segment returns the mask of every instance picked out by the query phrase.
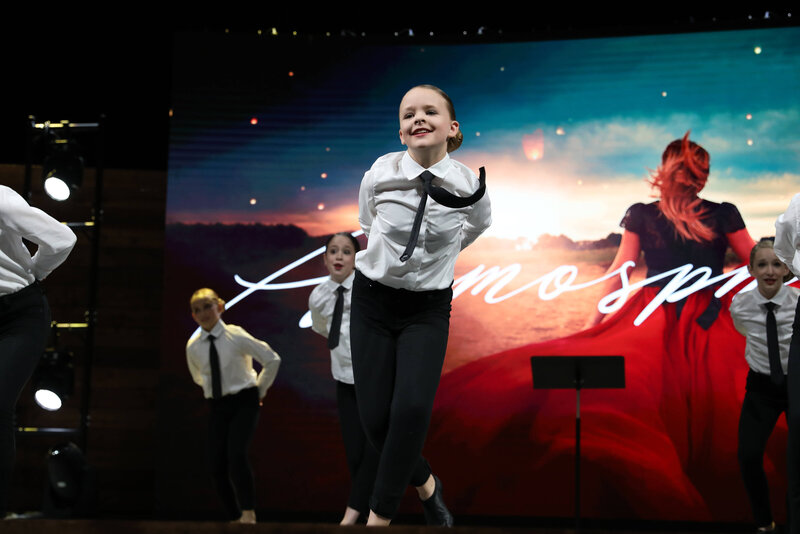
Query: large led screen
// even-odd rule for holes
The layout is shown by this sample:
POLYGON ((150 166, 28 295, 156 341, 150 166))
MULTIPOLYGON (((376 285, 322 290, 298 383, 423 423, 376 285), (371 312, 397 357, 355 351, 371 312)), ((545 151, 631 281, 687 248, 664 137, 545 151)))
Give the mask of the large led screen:
MULTIPOLYGON (((728 308, 732 295, 753 285, 735 248, 709 255, 724 263, 724 274, 712 276, 702 252, 695 261, 653 276, 646 256, 607 273, 619 247, 622 221, 631 206, 656 200, 649 181, 667 144, 687 133, 711 155, 711 170, 701 198, 737 207, 752 239, 774 235, 774 221, 800 187, 800 28, 499 44, 378 44, 358 40, 198 34, 178 36, 175 49, 167 209, 160 474, 159 494, 175 507, 213 509, 216 502, 204 465, 206 406, 186 367, 184 345, 196 327, 189 314, 188 298, 197 287, 213 287, 229 304, 223 318, 271 344, 283 359, 277 381, 266 397, 252 451, 257 478, 258 507, 279 512, 332 513, 344 509, 349 483, 336 412, 335 392, 325 340, 311 330, 307 304, 310 291, 327 276, 321 254, 325 236, 338 231, 358 232, 358 189, 364 173, 381 154, 404 149, 398 138, 398 105, 407 88, 423 83, 438 85, 452 97, 464 137, 463 146, 451 156, 474 169, 485 166, 494 222, 484 235, 462 252, 456 265, 449 345, 424 453, 445 485, 447 502, 457 516, 570 517, 573 513, 576 391, 533 389, 531 356, 624 356, 626 388, 582 391, 582 513, 591 518, 752 522, 736 458, 737 426, 745 385, 744 339, 733 328, 728 308), (611 315, 596 326, 591 319, 598 308, 611 315)), ((782 418, 764 457, 777 516, 784 512, 786 427, 782 418)), ((419 504, 410 490, 400 512, 419 515, 419 504)), ((644 235, 639 248, 654 244, 644 235)))

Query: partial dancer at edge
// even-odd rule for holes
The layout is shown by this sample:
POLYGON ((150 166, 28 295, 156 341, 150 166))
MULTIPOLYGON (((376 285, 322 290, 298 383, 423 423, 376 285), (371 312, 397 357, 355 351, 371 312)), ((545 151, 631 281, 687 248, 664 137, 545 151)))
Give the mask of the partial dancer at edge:
POLYGON ((340 425, 351 482, 348 504, 340 525, 354 525, 362 515, 366 519, 369 508, 368 502, 373 486, 378 460, 378 453, 366 437, 357 405, 350 348, 350 315, 355 256, 360 249, 358 241, 348 232, 331 235, 325 243, 324 263, 330 274, 329 278, 315 288, 309 298, 309 308, 311 312, 313 330, 328 339, 328 347, 330 351, 332 372, 336 385, 336 394, 340 425))
MULTIPOLYGON (((787 458, 788 506, 787 514, 790 534, 800 534, 800 313, 796 310, 793 326, 793 332, 789 350, 787 387, 788 393, 788 411, 787 415, 788 431, 787 458)), ((775 224, 776 230, 774 248, 776 254, 795 276, 800 275, 800 207, 800 194, 795 194, 785 212, 779 216, 775 224)))
POLYGON ((408 484, 416 486, 428 524, 450 526, 454 521, 443 500, 442 485, 421 454, 426 435, 447 346, 455 263, 459 252, 475 240, 491 224, 491 209, 483 178, 479 180, 471 170, 447 155, 459 147, 463 139, 451 99, 438 87, 423 85, 412 88, 402 99, 399 112, 401 143, 408 147, 407 151, 387 154, 377 160, 363 178, 359 195, 359 222, 369 239, 367 249, 357 254, 351 313, 351 340, 357 401, 366 433, 381 455, 370 505, 369 525, 389 525, 408 484))
POLYGON ((76 236, 70 229, 40 210, 29 206, 23 198, 8 187, 0 186, 0 520, 6 516, 8 494, 15 453, 13 418, 17 400, 21 391, 33 372, 45 348, 51 322, 50 310, 43 289, 39 283, 66 259, 76 242, 76 236), (38 251, 32 256, 23 242, 23 238, 37 245, 38 251))

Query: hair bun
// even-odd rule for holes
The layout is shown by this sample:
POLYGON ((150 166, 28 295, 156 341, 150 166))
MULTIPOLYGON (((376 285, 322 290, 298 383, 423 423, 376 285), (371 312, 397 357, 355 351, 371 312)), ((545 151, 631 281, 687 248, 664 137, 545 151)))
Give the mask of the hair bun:
POLYGON ((454 151, 458 149, 461 145, 463 141, 463 135, 460 129, 459 129, 454 137, 448 138, 447 143, 447 152, 449 153, 454 151))

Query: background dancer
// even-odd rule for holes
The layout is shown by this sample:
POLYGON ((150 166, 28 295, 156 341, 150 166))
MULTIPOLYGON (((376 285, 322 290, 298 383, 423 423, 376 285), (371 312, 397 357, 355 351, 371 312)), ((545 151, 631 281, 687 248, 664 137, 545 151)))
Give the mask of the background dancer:
POLYGON ((351 485, 348 504, 340 525, 354 525, 361 515, 366 518, 369 508, 368 500, 372 491, 378 460, 377 452, 366 437, 357 406, 350 349, 350 315, 355 255, 361 248, 358 242, 350 233, 343 232, 332 235, 325 243, 324 263, 330 274, 329 278, 314 289, 309 298, 309 308, 311 312, 313 330, 327 338, 331 356, 332 373, 336 383, 336 393, 340 424, 347 462, 351 478, 351 485))
POLYGON ((750 368, 739 423, 738 455, 742 477, 751 505, 758 532, 770 532, 775 530, 769 495, 769 488, 764 467, 764 452, 769 438, 780 415, 787 412, 788 403, 786 373, 788 366, 788 355, 796 306, 800 290, 784 285, 784 279, 789 273, 788 268, 775 256, 772 239, 763 239, 752 249, 748 269, 757 282, 757 288, 734 296, 730 309, 735 326, 746 338, 745 357, 750 368))
POLYGON ((195 291, 190 300, 192 316, 201 329, 188 340, 186 347, 187 361, 193 380, 203 388, 205 398, 209 399, 210 414, 209 431, 209 449, 213 476, 216 487, 230 520, 245 523, 256 523, 254 478, 248 455, 248 450, 257 425, 259 405, 277 376, 280 359, 268 344, 253 337, 241 327, 224 323, 220 316, 224 310, 224 303, 212 289, 205 288, 195 291), (263 366, 257 376, 252 366, 253 357, 263 366))

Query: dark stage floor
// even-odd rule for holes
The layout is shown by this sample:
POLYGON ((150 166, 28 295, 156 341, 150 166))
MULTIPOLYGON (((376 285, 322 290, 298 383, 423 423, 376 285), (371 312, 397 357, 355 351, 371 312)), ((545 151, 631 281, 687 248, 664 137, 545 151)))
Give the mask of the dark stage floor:
MULTIPOLYGON (((0 521, 0 534, 136 534, 140 533, 155 534, 198 534, 224 532, 313 534, 326 534, 352 531, 364 527, 340 527, 336 525, 321 523, 296 523, 262 522, 254 525, 231 524, 222 522, 113 520, 60 520, 19 519, 0 521)), ((559 528, 531 528, 500 526, 458 526, 447 531, 456 534, 488 534, 511 533, 556 534, 575 534, 575 529, 559 528)), ((726 530, 711 526, 706 530, 699 526, 677 530, 665 529, 654 530, 648 529, 636 530, 605 527, 601 529, 585 529, 581 531, 595 534, 606 534, 624 532, 631 534, 668 534, 708 532, 716 534, 746 532, 737 527, 726 530)), ((444 530, 422 525, 406 525, 398 524, 390 527, 390 532, 397 534, 419 534, 444 530)))

